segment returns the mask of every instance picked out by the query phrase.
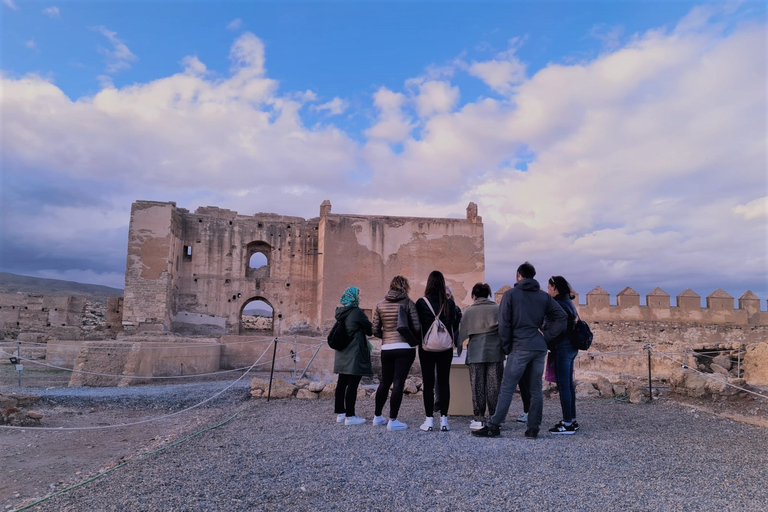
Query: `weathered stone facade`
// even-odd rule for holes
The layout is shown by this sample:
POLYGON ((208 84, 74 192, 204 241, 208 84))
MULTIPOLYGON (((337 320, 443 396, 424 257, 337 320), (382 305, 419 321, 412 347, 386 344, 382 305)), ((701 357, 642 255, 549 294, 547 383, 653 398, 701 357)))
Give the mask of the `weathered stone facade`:
POLYGON ((333 314, 343 290, 352 284, 363 289, 361 308, 369 310, 383 297, 393 276, 400 274, 408 277, 414 290, 424 289, 429 271, 442 270, 459 303, 469 303, 469 294, 465 284, 485 280, 483 224, 473 203, 467 208, 467 219, 439 219, 332 214, 328 200, 321 205, 319 218, 305 219, 266 213, 244 216, 232 211, 211 207, 198 208, 193 214, 170 203, 139 201, 133 204, 130 225, 122 324, 126 330, 222 335, 240 333, 242 311, 249 302, 261 300, 273 307, 274 333, 320 333, 333 322, 333 314), (251 268, 251 257, 260 252, 267 264, 251 268))

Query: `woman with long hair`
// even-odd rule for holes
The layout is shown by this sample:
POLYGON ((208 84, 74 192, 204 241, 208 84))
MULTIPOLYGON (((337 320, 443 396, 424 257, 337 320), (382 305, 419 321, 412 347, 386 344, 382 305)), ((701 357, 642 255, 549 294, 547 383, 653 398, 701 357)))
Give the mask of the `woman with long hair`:
POLYGON ((382 301, 377 304, 373 312, 373 334, 382 340, 381 351, 381 362, 382 372, 375 398, 375 415, 373 421, 374 426, 386 425, 387 431, 399 431, 407 429, 407 425, 397 419, 402 400, 406 379, 416 356, 416 350, 398 330, 398 315, 402 307, 415 337, 419 335, 421 329, 415 303, 407 296, 410 288, 407 278, 395 275, 390 284, 390 288, 382 301), (389 420, 383 418, 383 409, 392 386, 389 420))
POLYGON ((575 296, 567 280, 561 276, 551 276, 548 282, 548 292, 555 300, 567 315, 567 327, 561 334, 549 343, 550 355, 555 358, 555 367, 556 383, 560 399, 563 419, 548 431, 553 434, 573 434, 580 428, 576 418, 576 402, 574 376, 574 361, 578 353, 577 349, 573 347, 570 337, 574 324, 578 314, 572 300, 575 296))
MULTIPOLYGON (((453 355, 453 347, 437 352, 424 350, 422 342, 418 350, 422 372, 423 384, 423 399, 426 417, 424 423, 419 427, 423 431, 434 431, 434 387, 436 379, 439 391, 440 401, 440 431, 449 431, 448 412, 450 401, 449 376, 453 355)), ((429 275, 425 289, 424 296, 415 303, 421 327, 421 334, 422 340, 437 316, 450 332, 452 337, 458 326, 455 302, 447 297, 445 279, 441 272, 434 270, 429 275)))
POLYGON ((365 419, 357 416, 355 410, 358 386, 363 376, 372 375, 371 355, 367 335, 372 335, 372 324, 363 311, 359 306, 360 292, 357 287, 347 287, 340 300, 341 306, 336 309, 335 316, 336 320, 343 323, 351 340, 348 346, 342 350, 335 351, 334 366, 334 373, 338 374, 337 386, 335 392, 335 407, 334 411, 337 415, 337 422, 347 425, 357 425, 365 423, 365 419))

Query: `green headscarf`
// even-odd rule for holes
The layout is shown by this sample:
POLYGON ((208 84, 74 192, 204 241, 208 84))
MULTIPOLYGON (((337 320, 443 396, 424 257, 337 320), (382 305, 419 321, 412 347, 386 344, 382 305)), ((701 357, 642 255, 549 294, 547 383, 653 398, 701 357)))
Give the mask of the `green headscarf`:
POLYGON ((359 306, 359 288, 352 286, 347 288, 340 299, 340 303, 344 306, 359 306))

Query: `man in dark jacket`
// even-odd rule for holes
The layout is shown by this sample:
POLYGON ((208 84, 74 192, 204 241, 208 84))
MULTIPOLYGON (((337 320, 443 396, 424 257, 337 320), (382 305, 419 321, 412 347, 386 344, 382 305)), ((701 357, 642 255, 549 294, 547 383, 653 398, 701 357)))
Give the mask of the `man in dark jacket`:
POLYGON ((526 437, 537 438, 542 418, 543 395, 541 379, 543 374, 548 341, 552 340, 566 328, 567 315, 551 296, 546 292, 541 290, 538 282, 534 279, 535 269, 530 263, 526 262, 517 269, 516 283, 513 288, 504 293, 500 306, 498 319, 501 342, 504 353, 510 355, 505 366, 496 412, 482 429, 473 431, 473 435, 481 437, 495 437, 500 435, 499 426, 504 422, 510 407, 515 389, 527 366, 531 365, 529 382, 531 397, 531 403, 527 423, 526 437))

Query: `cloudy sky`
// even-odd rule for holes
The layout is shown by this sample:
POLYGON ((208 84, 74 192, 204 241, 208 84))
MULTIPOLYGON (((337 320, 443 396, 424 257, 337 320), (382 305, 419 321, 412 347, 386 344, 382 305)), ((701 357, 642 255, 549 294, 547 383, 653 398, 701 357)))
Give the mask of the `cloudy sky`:
POLYGON ((719 287, 737 298, 748 289, 768 300, 768 222, 766 6, 765 2, 701 3, 680 1, 446 2, 141 2, 0 0, 2 59, 1 116, 0 271, 123 287, 130 205, 137 199, 171 201, 186 209, 212 204, 248 215, 264 211, 315 218, 324 199, 331 199, 334 212, 384 215, 464 217, 468 202, 476 202, 485 224, 487 279, 494 289, 513 281, 516 266, 526 259, 536 264, 542 281, 554 273, 566 276, 582 296, 597 285, 614 294, 629 285, 643 296, 658 285, 673 297, 688 287, 704 297, 719 287))

